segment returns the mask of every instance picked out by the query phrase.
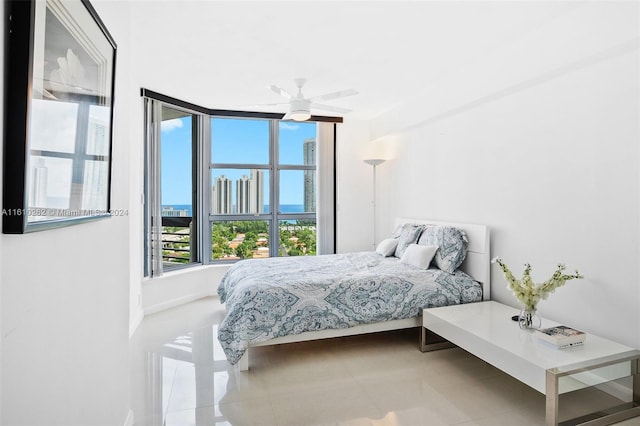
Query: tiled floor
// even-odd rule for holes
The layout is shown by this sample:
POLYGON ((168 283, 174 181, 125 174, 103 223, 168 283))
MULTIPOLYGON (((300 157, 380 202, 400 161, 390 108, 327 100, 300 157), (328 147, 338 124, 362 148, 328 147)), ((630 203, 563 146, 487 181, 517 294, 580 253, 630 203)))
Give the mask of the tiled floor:
MULTIPOLYGON (((211 297, 145 318, 132 340, 132 400, 136 425, 459 425, 544 425, 545 396, 458 348, 426 353, 418 352, 416 329, 255 349, 250 372, 237 372, 227 362, 216 339, 217 327, 225 312, 217 298, 211 297)), ((561 401, 562 415, 573 416, 611 402, 608 395, 592 390, 565 395, 561 401)), ((640 425, 640 417, 619 424, 625 426, 640 425)))

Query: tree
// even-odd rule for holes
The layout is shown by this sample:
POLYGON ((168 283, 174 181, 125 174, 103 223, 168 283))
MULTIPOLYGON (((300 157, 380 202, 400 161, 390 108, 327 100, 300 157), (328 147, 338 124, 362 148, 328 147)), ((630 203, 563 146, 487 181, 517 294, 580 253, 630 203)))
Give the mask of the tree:
POLYGON ((253 243, 255 245, 258 239, 258 235, 254 232, 252 231, 248 231, 250 232, 245 233, 245 236, 244 241, 253 243))
POLYGON ((253 257, 252 245, 246 242, 242 243, 236 247, 235 251, 237 256, 242 259, 251 258, 253 257))
POLYGON ((293 246, 287 250, 288 254, 291 256, 299 256, 303 255, 303 252, 298 247, 294 246, 293 246))

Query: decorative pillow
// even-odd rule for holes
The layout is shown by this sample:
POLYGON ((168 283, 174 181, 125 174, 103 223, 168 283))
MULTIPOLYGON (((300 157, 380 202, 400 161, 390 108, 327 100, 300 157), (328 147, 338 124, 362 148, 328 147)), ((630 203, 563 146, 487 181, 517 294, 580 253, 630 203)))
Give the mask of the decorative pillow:
POLYGON ((401 263, 409 264, 422 269, 428 269, 431 262, 438 249, 438 246, 429 246, 414 244, 410 244, 405 251, 400 260, 401 263))
POLYGON ((404 253, 406 249, 410 244, 417 243, 419 237, 423 229, 423 225, 413 224, 404 224, 398 238, 398 243, 395 252, 395 257, 401 258, 404 253))
POLYGON ((405 223, 397 226, 395 230, 394 230, 392 234, 392 238, 399 238, 404 230, 410 228, 412 229, 418 227, 422 229, 423 227, 424 229, 424 225, 420 224, 410 223, 405 223))
POLYGON ((393 256, 395 252, 398 243, 398 239, 392 238, 387 238, 380 242, 376 249, 376 253, 377 253, 385 257, 393 256))
POLYGON ((437 267, 445 272, 452 273, 461 265, 465 258, 467 252, 468 240, 464 231, 454 227, 433 225, 426 225, 418 241, 418 245, 437 246, 439 249, 435 255, 435 262, 437 267))
POLYGON ((396 227, 392 234, 392 238, 396 238, 395 239, 399 238, 405 226, 411 226, 411 224, 401 224, 396 227))

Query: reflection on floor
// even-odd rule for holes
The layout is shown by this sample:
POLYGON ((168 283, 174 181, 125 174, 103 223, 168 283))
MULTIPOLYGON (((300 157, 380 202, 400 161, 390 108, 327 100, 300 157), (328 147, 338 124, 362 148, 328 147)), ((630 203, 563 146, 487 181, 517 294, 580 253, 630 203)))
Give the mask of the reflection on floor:
MULTIPOLYGON (((417 329, 254 349, 250 372, 237 372, 226 360, 217 340, 217 327, 224 315, 224 308, 214 296, 145 318, 132 340, 132 403, 136 425, 394 425, 544 425, 545 396, 458 348, 426 353, 419 352, 417 329)), ((598 406, 612 405, 611 397, 597 390, 587 390, 561 396, 561 416, 570 417, 592 411, 598 406)), ((619 425, 640 425, 640 418, 633 418, 619 425)))

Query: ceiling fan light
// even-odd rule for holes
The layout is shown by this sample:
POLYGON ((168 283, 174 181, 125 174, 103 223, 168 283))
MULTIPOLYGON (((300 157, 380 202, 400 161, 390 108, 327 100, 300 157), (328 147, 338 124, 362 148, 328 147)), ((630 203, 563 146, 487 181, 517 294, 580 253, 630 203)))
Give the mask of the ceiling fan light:
POLYGON ((289 116, 292 120, 297 121, 304 121, 308 120, 311 116, 310 111, 310 104, 307 100, 303 100, 293 99, 290 104, 290 109, 289 116))
POLYGON ((295 121, 305 121, 309 119, 311 115, 308 111, 300 110, 298 111, 291 111, 289 115, 290 118, 295 121))

